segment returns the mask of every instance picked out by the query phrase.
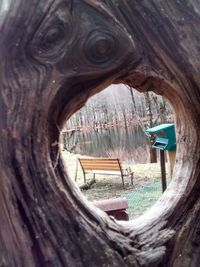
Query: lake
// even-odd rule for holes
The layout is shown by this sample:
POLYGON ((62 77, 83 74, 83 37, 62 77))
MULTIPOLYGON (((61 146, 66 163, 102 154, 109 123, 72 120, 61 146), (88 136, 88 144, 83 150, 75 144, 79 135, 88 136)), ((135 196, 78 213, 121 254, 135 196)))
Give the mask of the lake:
POLYGON ((73 149, 73 152, 85 155, 97 157, 118 157, 123 161, 129 163, 145 163, 149 161, 149 151, 148 140, 141 127, 137 126, 124 127, 120 126, 106 129, 102 129, 86 131, 79 131, 75 132, 76 145, 73 149))

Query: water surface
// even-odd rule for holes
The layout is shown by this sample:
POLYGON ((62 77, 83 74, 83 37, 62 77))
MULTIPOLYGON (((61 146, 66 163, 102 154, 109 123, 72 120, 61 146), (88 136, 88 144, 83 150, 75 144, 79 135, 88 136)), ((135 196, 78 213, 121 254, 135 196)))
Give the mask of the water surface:
POLYGON ((78 141, 76 146, 74 152, 79 154, 97 157, 119 157, 123 161, 135 163, 144 163, 148 162, 149 158, 148 145, 148 140, 146 136, 140 126, 133 126, 129 127, 116 127, 105 129, 101 129, 89 131, 81 131, 76 133, 77 137, 76 137, 78 141))

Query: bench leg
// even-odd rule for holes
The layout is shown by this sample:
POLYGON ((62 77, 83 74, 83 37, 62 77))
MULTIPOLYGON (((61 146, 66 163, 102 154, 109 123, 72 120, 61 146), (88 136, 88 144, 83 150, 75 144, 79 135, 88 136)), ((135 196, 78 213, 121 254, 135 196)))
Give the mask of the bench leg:
POLYGON ((131 185, 133 185, 133 172, 131 175, 131 185))
POLYGON ((84 179, 84 183, 86 183, 86 176, 84 171, 83 173, 84 179))
POLYGON ((125 189, 124 182, 124 178, 122 174, 122 181, 123 189, 125 189))
POLYGON ((95 174, 94 172, 93 176, 94 182, 95 180, 95 174))

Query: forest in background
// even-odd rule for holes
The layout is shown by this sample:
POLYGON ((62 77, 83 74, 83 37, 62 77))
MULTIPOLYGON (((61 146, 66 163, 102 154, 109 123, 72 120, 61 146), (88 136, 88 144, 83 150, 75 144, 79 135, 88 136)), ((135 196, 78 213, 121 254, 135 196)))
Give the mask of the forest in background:
MULTIPOLYGON (((157 95, 151 91, 143 93, 139 92, 133 88, 121 84, 119 85, 112 85, 107 88, 98 94, 91 97, 84 107, 75 113, 67 122, 63 130, 62 135, 63 148, 71 152, 75 152, 79 142, 80 134, 78 137, 77 132, 85 132, 98 131, 119 127, 127 129, 129 127, 139 125, 147 136, 149 141, 149 146, 148 153, 150 162, 157 162, 157 151, 150 146, 154 143, 154 136, 146 134, 145 130, 159 124, 174 121, 172 109, 168 102, 161 96, 157 95)), ((125 153, 123 148, 117 150, 117 147, 113 153, 122 158, 125 153)), ((142 154, 146 154, 145 149, 142 154)))
POLYGON ((137 91, 133 88, 121 84, 119 85, 112 85, 107 88, 98 94, 90 98, 84 107, 75 113, 67 122, 63 130, 73 130, 93 129, 101 127, 105 128, 114 126, 119 125, 123 125, 126 127, 132 123, 139 123, 142 128, 145 129, 153 126, 157 124, 163 123, 169 121, 173 121, 173 113, 171 108, 168 102, 161 96, 159 96, 152 92, 141 93, 137 91))

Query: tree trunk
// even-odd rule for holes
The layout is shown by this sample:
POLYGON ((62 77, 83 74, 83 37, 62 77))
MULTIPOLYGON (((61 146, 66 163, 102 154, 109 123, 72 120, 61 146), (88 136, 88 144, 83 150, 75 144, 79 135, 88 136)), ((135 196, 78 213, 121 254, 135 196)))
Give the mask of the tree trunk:
MULTIPOLYGON (((146 109, 147 124, 147 128, 152 128, 154 126, 153 119, 152 106, 149 92, 145 92, 144 94, 146 109)), ((155 148, 152 148, 153 142, 154 144, 155 139, 154 135, 151 135, 149 139, 150 139, 149 141, 150 145, 149 149, 150 153, 150 163, 156 163, 157 161, 157 152, 155 148)))
POLYGON ((200 80, 199 72, 200 68, 199 43, 200 3, 194 0, 186 1, 184 5, 179 0, 169 1, 148 0, 140 1, 112 0, 92 1, 14 0, 0 3, 0 62, 1 66, 0 77, 0 140, 1 146, 0 161, 1 165, 0 208, 0 266, 38 266, 76 266, 185 266, 198 266, 200 259, 200 240, 199 236, 200 218, 200 80), (167 98, 173 106, 176 114, 176 129, 178 146, 176 163, 172 182, 161 198, 146 214, 135 220, 125 223, 118 223, 95 208, 84 199, 72 180, 68 178, 63 165, 59 147, 59 134, 66 120, 86 102, 88 98, 112 83, 122 82, 144 92, 153 87, 155 92, 167 98))

